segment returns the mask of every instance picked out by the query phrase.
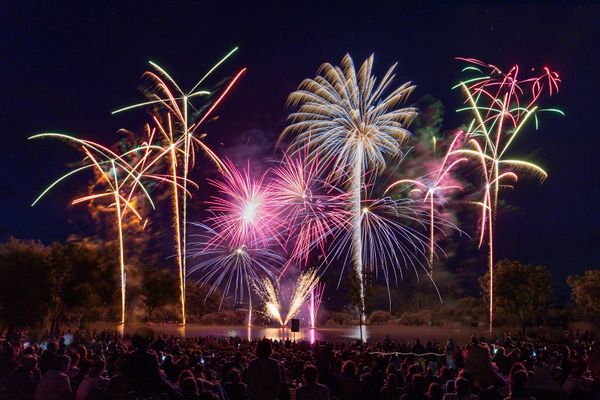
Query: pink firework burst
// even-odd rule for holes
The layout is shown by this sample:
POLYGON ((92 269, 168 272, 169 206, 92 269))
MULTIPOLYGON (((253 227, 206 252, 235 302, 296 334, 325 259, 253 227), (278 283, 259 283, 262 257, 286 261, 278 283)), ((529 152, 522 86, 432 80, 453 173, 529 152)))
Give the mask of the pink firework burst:
POLYGON ((320 179, 317 160, 308 161, 307 158, 298 154, 293 157, 285 154, 281 162, 272 169, 273 178, 270 191, 277 206, 279 216, 278 220, 283 221, 281 226, 284 239, 283 245, 291 254, 290 262, 307 265, 311 251, 317 249, 325 256, 325 243, 332 234, 348 222, 347 211, 349 198, 348 194, 326 184, 320 179))
POLYGON ((265 182, 265 173, 257 178, 253 178, 250 173, 250 165, 243 169, 238 169, 229 161, 225 161, 229 172, 224 174, 223 178, 219 180, 209 180, 210 184, 217 189, 219 195, 214 196, 207 202, 210 212, 214 215, 207 221, 219 231, 221 240, 227 240, 233 247, 246 246, 268 246, 275 239, 279 241, 278 229, 280 225, 274 199, 269 186, 265 182))

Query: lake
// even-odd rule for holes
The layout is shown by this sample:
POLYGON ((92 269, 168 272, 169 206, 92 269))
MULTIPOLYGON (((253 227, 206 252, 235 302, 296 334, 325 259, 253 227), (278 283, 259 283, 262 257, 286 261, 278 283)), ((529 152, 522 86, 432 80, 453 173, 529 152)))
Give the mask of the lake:
MULTIPOLYGON (((115 329, 131 333, 142 327, 148 327, 159 333, 192 337, 198 336, 241 337, 248 339, 262 338, 277 339, 291 339, 313 341, 317 340, 334 341, 352 341, 360 338, 359 326, 350 326, 340 325, 319 327, 312 329, 301 327, 299 332, 294 335, 289 328, 285 328, 258 326, 249 327, 245 326, 231 326, 188 324, 184 327, 174 324, 153 324, 131 323, 124 326, 98 323, 92 325, 99 329, 115 329)), ((484 334, 486 330, 475 328, 462 328, 427 326, 372 325, 363 326, 363 337, 369 342, 381 341, 387 334, 395 341, 412 341, 418 338, 423 342, 433 340, 444 342, 450 337, 462 344, 466 342, 472 334, 484 334)))

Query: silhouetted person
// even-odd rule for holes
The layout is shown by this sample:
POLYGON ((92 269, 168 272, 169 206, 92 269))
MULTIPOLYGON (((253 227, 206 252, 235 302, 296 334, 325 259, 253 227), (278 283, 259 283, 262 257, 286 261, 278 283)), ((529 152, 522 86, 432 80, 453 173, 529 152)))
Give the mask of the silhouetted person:
POLYGON ((305 384, 299 387, 296 391, 296 400, 329 400, 329 391, 327 386, 317 383, 317 368, 312 365, 307 365, 303 371, 303 376, 305 384))
POLYGON ((87 399, 89 395, 93 390, 97 388, 100 390, 107 386, 110 380, 102 376, 105 371, 106 364, 104 360, 95 360, 91 366, 88 373, 78 386, 76 393, 75 400, 83 400, 87 399))
POLYGON ((429 400, 429 398, 425 392, 427 390, 425 377, 421 373, 416 373, 411 377, 411 381, 406 390, 407 393, 402 396, 400 400, 429 400))
POLYGON ((134 351, 124 354, 121 365, 121 369, 124 382, 130 388, 134 390, 137 395, 149 397, 163 394, 168 394, 169 398, 182 398, 173 387, 167 383, 161 374, 156 353, 147 349, 152 341, 152 332, 143 332, 134 334, 131 339, 134 351))
POLYGON ((39 381, 39 371, 36 367, 36 360, 34 356, 30 355, 26 355, 21 357, 19 366, 10 373, 8 375, 5 379, 2 388, 6 399, 27 400, 33 399, 36 391, 36 387, 39 381))
POLYGON ((402 390, 398 386, 398 382, 396 374, 390 373, 387 377, 385 385, 381 388, 380 393, 380 400, 398 400, 402 394, 402 390))
POLYGON ((249 400, 274 400, 278 398, 281 390, 282 380, 280 369, 277 361, 269 357, 272 353, 271 342, 267 339, 260 340, 256 347, 256 358, 250 361, 246 375, 246 380, 249 400))
POLYGON ((479 400, 478 396, 471 394, 469 381, 463 378, 457 378, 454 382, 454 393, 448 393, 444 395, 443 400, 479 400))
POLYGON ((70 358, 64 354, 56 357, 53 364, 41 378, 35 394, 35 400, 72 400, 73 395, 68 375, 65 373, 68 371, 70 363, 70 358))
POLYGON ((179 383, 179 387, 185 400, 198 400, 199 396, 199 392, 198 387, 196 380, 192 377, 186 377, 179 383))
POLYGON ((224 385, 224 389, 227 396, 228 400, 247 400, 248 396, 247 391, 247 385, 241 381, 241 375, 239 370, 233 367, 228 373, 226 378, 226 382, 224 385))

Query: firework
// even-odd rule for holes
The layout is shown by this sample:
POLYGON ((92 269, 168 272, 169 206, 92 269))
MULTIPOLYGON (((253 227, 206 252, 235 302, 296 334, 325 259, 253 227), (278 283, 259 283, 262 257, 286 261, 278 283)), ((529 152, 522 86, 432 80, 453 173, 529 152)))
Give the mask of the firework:
POLYGON ((298 154, 294 157, 284 153, 282 161, 272 168, 273 179, 270 183, 270 189, 282 224, 281 228, 284 239, 284 248, 289 249, 290 258, 289 264, 307 265, 311 250, 318 249, 322 255, 326 254, 325 244, 327 239, 347 222, 347 208, 349 197, 347 193, 329 185, 320 178, 317 160, 309 161, 306 154, 298 154))
POLYGON ((319 282, 319 277, 316 270, 312 269, 301 273, 293 289, 291 299, 289 305, 287 314, 285 319, 283 325, 287 325, 289 321, 297 316, 303 305, 309 298, 315 289, 319 282))
POLYGON ((527 122, 533 118, 538 129, 538 113, 546 111, 564 114, 558 109, 540 109, 537 105, 542 94, 547 89, 549 97, 557 92, 560 81, 558 74, 545 67, 543 73, 522 79, 519 66, 513 66, 506 73, 496 66, 473 59, 458 58, 471 64, 463 70, 476 73, 475 77, 461 82, 454 87, 462 89, 467 106, 458 110, 470 112, 473 116, 466 131, 469 148, 457 150, 453 153, 474 157, 481 166, 483 185, 482 201, 478 203, 481 207, 479 247, 481 246, 487 233, 488 243, 488 265, 490 276, 489 328, 491 333, 493 326, 493 274, 494 252, 494 226, 500 189, 507 186, 504 182, 508 180, 513 182, 518 179, 517 172, 521 170, 532 172, 543 179, 547 176, 546 172, 536 164, 522 160, 506 159, 506 155, 515 138, 521 133, 527 122))
POLYGON ((463 157, 449 161, 449 158, 454 150, 462 132, 459 132, 452 141, 450 146, 437 170, 433 171, 418 179, 402 179, 395 182, 388 186, 386 192, 398 186, 408 186, 413 187, 412 191, 424 194, 423 199, 429 206, 429 262, 430 272, 433 273, 433 266, 435 250, 435 243, 434 239, 435 229, 435 224, 434 217, 436 204, 442 204, 444 194, 449 191, 463 189, 460 185, 447 183, 449 173, 460 163, 468 160, 463 157))
POLYGON ((234 303, 242 303, 247 297, 249 307, 248 324, 251 325, 252 317, 252 284, 263 279, 275 279, 278 269, 285 260, 280 256, 268 249, 231 243, 227 238, 223 237, 223 232, 215 230, 203 224, 195 223, 191 225, 201 228, 204 232, 191 236, 195 239, 190 244, 191 253, 189 258, 198 262, 188 270, 188 276, 200 274, 197 284, 206 284, 210 287, 206 297, 214 293, 219 288, 223 289, 219 307, 220 308, 226 296, 232 292, 234 303))
POLYGON ((209 91, 197 89, 210 75, 236 51, 236 47, 217 63, 188 91, 183 91, 167 71, 156 63, 150 62, 154 70, 148 71, 143 75, 153 84, 148 93, 149 101, 143 102, 116 110, 113 114, 136 108, 152 106, 156 108, 162 108, 166 113, 166 123, 154 117, 155 122, 165 137, 165 150, 170 150, 171 164, 169 168, 175 182, 178 182, 180 176, 183 185, 182 192, 173 187, 173 216, 178 267, 179 271, 182 324, 186 324, 185 298, 187 206, 187 185, 189 181, 188 176, 195 160, 195 146, 199 147, 217 166, 222 172, 227 173, 223 164, 215 153, 202 142, 203 135, 198 135, 198 130, 211 115, 245 71, 245 68, 238 72, 231 80, 225 88, 206 110, 196 108, 193 102, 196 98, 211 95, 209 91), (176 145, 179 150, 175 150, 176 145))
POLYGON ((35 200, 32 205, 33 206, 46 194, 59 183, 71 176, 82 171, 94 170, 105 187, 104 191, 80 197, 73 200, 72 205, 94 200, 106 199, 113 203, 108 204, 114 208, 118 236, 119 252, 121 304, 121 317, 120 322, 124 324, 126 317, 125 311, 126 305, 126 280, 127 270, 125 261, 124 250, 123 221, 130 211, 140 222, 144 219, 134 205, 139 190, 146 198, 154 209, 152 201, 141 180, 148 178, 163 180, 164 178, 151 174, 149 168, 152 163, 148 161, 154 153, 162 149, 156 146, 151 145, 152 139, 151 134, 143 145, 130 150, 122 154, 118 154, 112 150, 97 143, 58 133, 47 133, 33 136, 29 139, 46 138, 52 138, 64 140, 74 145, 85 154, 84 165, 60 177, 45 189, 35 200))
MULTIPOLYGON (((363 259, 363 265, 373 271, 376 279, 382 274, 387 287, 389 303, 391 308, 391 294, 390 287, 392 283, 398 284, 399 280, 404 279, 404 269, 412 269, 419 280, 419 271, 426 273, 441 300, 441 296, 427 266, 428 236, 422 232, 426 229, 429 218, 428 207, 421 202, 408 199, 394 200, 388 197, 368 199, 362 201, 360 219, 361 236, 362 240, 360 252, 363 259)), ((345 266, 351 253, 348 250, 354 238, 354 227, 336 233, 327 262, 337 258, 345 266)), ((457 229, 454 225, 442 218, 434 211, 434 226, 436 230, 449 229, 457 229)))
POLYGON ((218 180, 209 180, 209 184, 217 189, 219 195, 211 196, 211 200, 207 202, 209 211, 213 214, 209 219, 209 223, 216 227, 223 234, 214 240, 224 240, 235 246, 248 245, 259 247, 265 247, 271 244, 274 240, 279 241, 278 229, 280 225, 276 208, 276 204, 269 186, 265 183, 266 174, 254 179, 250 174, 250 166, 240 170, 228 161, 224 162, 230 172, 218 180))
POLYGON ((315 286, 310 295, 310 299, 308 304, 309 310, 309 316, 311 329, 316 329, 316 323, 318 314, 324 293, 325 286, 324 282, 323 284, 320 283, 315 286))
POLYGON ((410 83, 406 83, 386 94, 392 83, 396 65, 392 66, 378 83, 372 74, 373 56, 369 57, 357 72, 351 57, 347 54, 339 67, 326 63, 321 66, 320 73, 316 78, 304 80, 297 91, 290 95, 288 102, 291 106, 297 106, 298 110, 290 115, 291 124, 283 131, 280 141, 290 134, 296 134, 291 145, 296 149, 309 148, 312 155, 330 167, 329 180, 345 182, 352 196, 351 207, 352 214, 354 267, 360 279, 360 308, 364 310, 363 264, 361 228, 361 193, 364 188, 364 176, 367 171, 374 176, 384 170, 387 158, 401 155, 401 142, 411 134, 405 128, 417 114, 415 109, 398 107, 415 88, 410 83))
POLYGON ((282 327, 284 324, 281 314, 281 303, 279 299, 278 291, 275 287, 273 280, 266 278, 261 281, 255 281, 254 287, 256 292, 261 298, 264 303, 265 310, 265 314, 279 322, 282 327))

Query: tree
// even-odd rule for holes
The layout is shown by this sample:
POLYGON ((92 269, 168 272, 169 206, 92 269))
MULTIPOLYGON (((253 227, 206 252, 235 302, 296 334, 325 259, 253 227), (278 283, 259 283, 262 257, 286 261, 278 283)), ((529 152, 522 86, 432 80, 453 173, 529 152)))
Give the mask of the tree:
MULTIPOLYGON (((551 284, 551 274, 545 266, 526 265, 516 261, 502 260, 497 262, 494 271, 494 303, 495 309, 501 308, 514 318, 524 328, 538 317, 540 317, 550 304, 553 296, 553 290, 551 284)), ((489 303, 489 272, 484 276, 480 278, 480 283, 486 299, 489 303)))
POLYGON ((600 318, 600 270, 587 270, 583 275, 575 276, 570 276, 567 278, 567 282, 571 289, 571 296, 576 305, 592 318, 596 320, 600 318))
POLYGON ((48 310, 50 286, 49 277, 49 249, 37 241, 24 241, 11 238, 8 242, 0 244, 0 313, 1 321, 8 326, 9 330, 30 327, 38 327, 42 325, 48 310))
POLYGON ((93 315, 97 311, 106 309, 112 305, 115 293, 117 264, 101 250, 88 242, 63 244, 56 242, 50 246, 48 262, 49 295, 51 332, 55 332, 66 317, 75 317, 80 320, 85 316, 93 315))
POLYGON ((143 283, 141 291, 144 304, 147 310, 147 319, 151 321, 155 311, 160 308, 168 305, 177 303, 178 299, 179 287, 178 278, 176 274, 169 270, 163 270, 155 268, 151 268, 143 271, 143 283))
MULTIPOLYGON (((188 281, 186 289, 186 306, 188 314, 188 320, 194 322, 199 322, 203 315, 219 311, 220 307, 219 306, 222 295, 222 292, 218 287, 214 292, 210 293, 210 286, 203 284, 195 284, 188 281)), ((228 302, 224 302, 224 307, 229 306, 228 302)))

